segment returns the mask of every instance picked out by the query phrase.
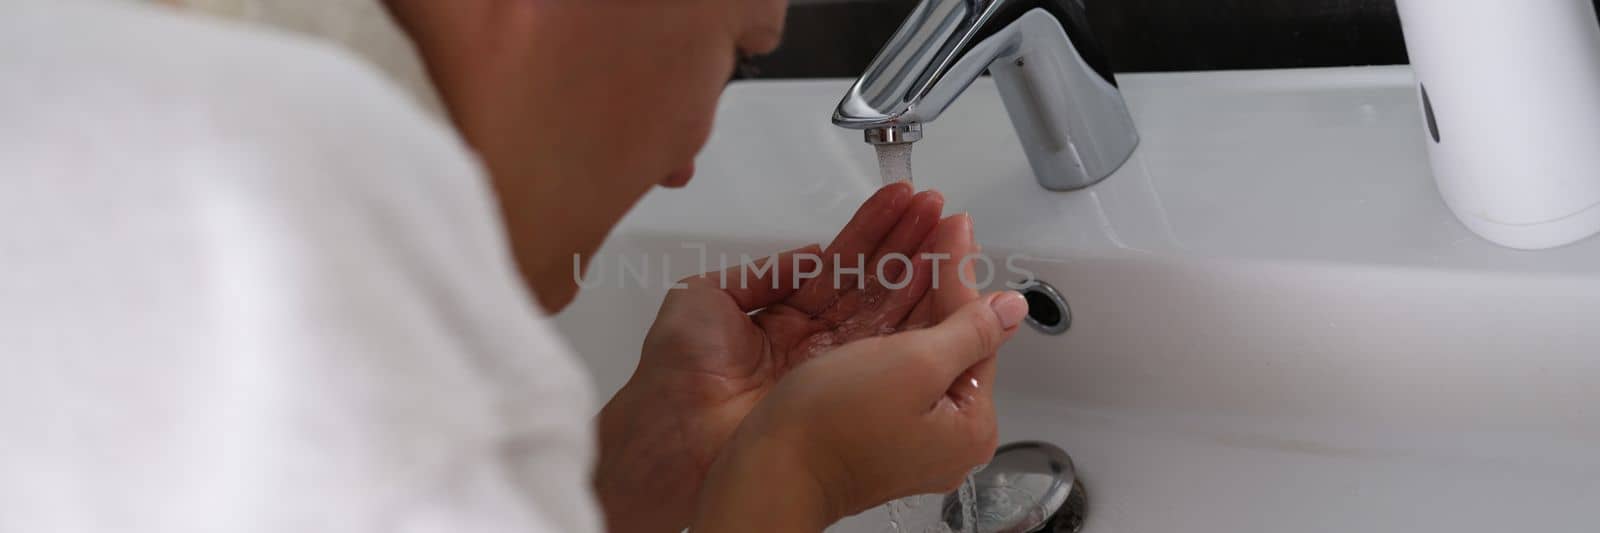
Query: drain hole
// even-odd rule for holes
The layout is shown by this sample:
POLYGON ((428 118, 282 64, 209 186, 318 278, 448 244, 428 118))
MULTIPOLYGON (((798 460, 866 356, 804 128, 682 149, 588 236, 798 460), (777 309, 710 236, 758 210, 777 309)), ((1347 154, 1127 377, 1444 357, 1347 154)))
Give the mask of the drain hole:
POLYGON ((1065 300, 1055 288, 1044 282, 1035 280, 1025 284, 1020 290, 1029 304, 1028 324, 1043 333, 1054 335, 1067 331, 1071 325, 1071 312, 1065 300))
POLYGON ((1046 327, 1055 327, 1060 325, 1062 318, 1061 311, 1049 297, 1040 291, 1031 291, 1024 294, 1029 304, 1029 318, 1046 327))

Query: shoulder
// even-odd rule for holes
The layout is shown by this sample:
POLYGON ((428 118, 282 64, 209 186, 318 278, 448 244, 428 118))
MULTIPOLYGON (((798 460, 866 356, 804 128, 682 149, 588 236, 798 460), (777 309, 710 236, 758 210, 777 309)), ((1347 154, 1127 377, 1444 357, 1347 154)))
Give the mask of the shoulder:
POLYGON ((336 48, 283 33, 179 14, 140 3, 79 0, 15 0, 0 9, 0 113, 8 122, 0 131, 0 176, 0 203, 31 214, 29 232, 51 232, 52 239, 31 239, 20 226, 0 230, 0 241, 38 240, 42 255, 82 250, 128 264, 133 258, 115 256, 115 249, 151 250, 137 260, 168 258, 159 276, 189 275, 280 289, 277 294, 250 293, 286 316, 326 313, 373 331, 361 321, 400 320, 382 325, 402 331, 451 333, 428 317, 470 316, 496 305, 510 330, 535 335, 538 319, 515 272, 485 173, 459 137, 371 67, 336 48))
MULTIPOLYGON (((339 49, 285 34, 171 13, 139 3, 96 0, 0 0, 0 194, 0 246, 16 275, 0 281, 0 293, 23 296, 0 302, 0 315, 15 319, 0 328, 0 352, 16 348, 17 333, 95 331, 95 342, 53 342, 48 358, 135 383, 177 392, 167 396, 133 397, 114 387, 81 387, 142 416, 203 410, 202 427, 243 430, 277 446, 247 465, 222 452, 185 458, 195 471, 232 473, 245 467, 290 499, 275 507, 284 516, 358 515, 337 490, 343 481, 307 485, 304 479, 357 480, 352 486, 423 490, 475 460, 495 474, 511 459, 492 455, 513 447, 529 465, 580 465, 529 482, 579 495, 590 454, 587 380, 571 354, 542 319, 515 274, 485 174, 463 142, 374 69, 339 49), (108 357, 107 345, 141 357, 108 357), (193 396, 218 399, 198 407, 184 402, 193 396), (315 473, 293 480, 281 472, 315 473), (272 414, 236 419, 236 413, 272 414)), ((204 431, 149 434, 153 446, 204 450, 204 431)), ((567 524, 595 524, 589 501, 572 495, 567 524)), ((226 490, 236 478, 196 476, 198 484, 226 490)), ((106 487, 109 496, 141 502, 144 492, 106 487)), ((27 380, 33 382, 93 383, 93 375, 27 380)), ((366 493, 372 511, 394 505, 366 493)), ((514 494, 495 500, 519 505, 527 495, 514 494)), ((24 381, 25 374, 0 378, 8 386, 24 381)), ((56 448, 43 436, 40 449, 56 448)))
POLYGON ((144 153, 151 163, 204 163, 242 167, 244 176, 263 169, 279 184, 310 183, 348 187, 424 174, 430 187, 480 187, 483 172, 459 136, 369 63, 334 45, 255 25, 239 24, 136 2, 93 2, 77 0, 18 0, 0 20, 0 67, 7 73, 0 77, 0 109, 23 120, 11 133, 39 138, 78 137, 85 129, 144 153), (348 175, 333 183, 307 175, 342 171, 348 175))
POLYGON ((104 191, 107 197, 166 203, 179 212, 226 204, 313 246, 334 226, 389 225, 391 233, 410 232, 410 244, 444 230, 457 235, 444 246, 471 246, 479 257, 504 255, 496 247, 501 233, 485 173, 458 135, 370 65, 336 46, 252 25, 236 24, 134 2, 96 2, 77 0, 17 0, 0 20, 0 115, 9 117, 0 142, 19 149, 8 170, 44 183, 69 178, 104 191))

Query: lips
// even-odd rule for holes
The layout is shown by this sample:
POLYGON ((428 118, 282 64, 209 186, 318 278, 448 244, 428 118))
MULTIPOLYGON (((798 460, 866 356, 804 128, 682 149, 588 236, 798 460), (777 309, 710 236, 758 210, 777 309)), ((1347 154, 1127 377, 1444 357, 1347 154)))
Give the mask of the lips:
POLYGON ((690 182, 694 175, 695 170, 694 165, 691 163, 686 166, 672 172, 662 181, 661 186, 668 188, 681 188, 685 186, 690 182))

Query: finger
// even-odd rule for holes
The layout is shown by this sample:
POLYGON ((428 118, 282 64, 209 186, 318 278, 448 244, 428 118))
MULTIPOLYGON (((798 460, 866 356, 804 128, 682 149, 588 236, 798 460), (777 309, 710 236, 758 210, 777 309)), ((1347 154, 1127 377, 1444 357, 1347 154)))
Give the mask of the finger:
POLYGON ((886 253, 879 261, 896 265, 894 274, 886 268, 883 276, 865 290, 845 295, 845 299, 856 298, 868 304, 853 307, 841 305, 823 313, 822 317, 844 326, 839 329, 850 335, 846 341, 900 331, 907 318, 919 304, 926 299, 934 280, 934 263, 926 254, 932 250, 932 244, 937 236, 937 228, 924 236, 923 240, 912 252, 899 257, 886 253), (836 312, 844 316, 834 317, 828 314, 836 312))
MULTIPOLYGON (((999 442, 998 422, 991 394, 981 394, 980 399, 966 405, 960 405, 947 398, 941 398, 926 418, 944 438, 946 445, 952 446, 951 469, 948 473, 950 486, 958 488, 972 470, 991 462, 999 442)), ((943 492, 953 492, 953 488, 943 492)))
POLYGON ((997 358, 991 356, 969 369, 954 381, 946 394, 950 401, 957 407, 963 409, 981 406, 992 400, 994 380, 997 358))
POLYGON ((872 255, 873 260, 871 264, 875 269, 882 263, 884 278, 897 279, 904 272, 905 264, 900 261, 884 261, 893 255, 910 256, 916 253, 941 222, 940 218, 945 200, 940 192, 928 189, 914 196, 910 206, 893 230, 872 255))
POLYGON ((835 303, 818 313, 817 317, 830 324, 839 324, 848 333, 843 342, 894 331, 931 284, 930 274, 907 275, 907 268, 915 270, 919 267, 917 252, 939 223, 944 199, 937 191, 925 191, 914 196, 908 209, 865 266, 863 279, 842 280, 841 293, 835 303))
POLYGON ((1013 336, 1028 310, 1027 300, 1016 291, 1003 291, 965 305, 936 326, 891 337, 889 341, 907 343, 899 352, 912 359, 908 365, 927 373, 917 379, 915 385, 931 399, 944 396, 958 378, 984 361, 992 358, 1000 346, 1013 336))
POLYGON ((822 251, 819 245, 813 244, 784 252, 745 264, 691 278, 685 282, 691 289, 718 290, 732 298, 741 310, 750 312, 776 304, 791 296, 797 289, 790 280, 795 267, 795 256, 801 254, 817 255, 822 251))
POLYGON ((941 258, 933 273, 935 280, 931 288, 907 316, 902 325, 902 329, 919 329, 937 324, 965 305, 980 298, 978 288, 970 284, 976 280, 975 261, 962 262, 962 258, 978 253, 980 249, 973 239, 973 225, 970 217, 964 213, 945 218, 934 231, 925 251, 920 253, 941 258))
POLYGON ((872 253, 900 220, 910 204, 913 189, 909 183, 901 182, 883 187, 864 203, 823 254, 823 264, 817 278, 806 281, 787 303, 810 314, 817 314, 829 307, 839 296, 843 285, 854 287, 853 283, 835 284, 833 278, 836 267, 860 268, 859 259, 872 253))

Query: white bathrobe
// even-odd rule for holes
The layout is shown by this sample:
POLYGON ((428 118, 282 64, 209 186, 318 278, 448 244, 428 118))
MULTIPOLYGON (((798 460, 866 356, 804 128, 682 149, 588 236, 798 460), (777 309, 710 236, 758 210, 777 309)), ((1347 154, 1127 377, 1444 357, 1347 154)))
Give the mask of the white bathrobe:
POLYGON ((589 381, 518 282, 484 175, 459 139, 371 66, 332 46, 134 3, 97 0, 8 0, 0 4, 0 532, 442 532, 593 532, 600 526, 588 479, 592 454, 589 381))
POLYGON ((378 68, 388 77, 413 94, 424 107, 442 117, 443 107, 414 45, 389 15, 381 0, 141 0, 179 6, 189 11, 287 31, 326 41, 346 49, 378 68))

